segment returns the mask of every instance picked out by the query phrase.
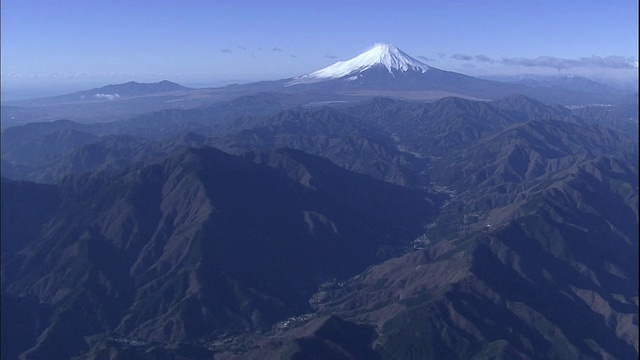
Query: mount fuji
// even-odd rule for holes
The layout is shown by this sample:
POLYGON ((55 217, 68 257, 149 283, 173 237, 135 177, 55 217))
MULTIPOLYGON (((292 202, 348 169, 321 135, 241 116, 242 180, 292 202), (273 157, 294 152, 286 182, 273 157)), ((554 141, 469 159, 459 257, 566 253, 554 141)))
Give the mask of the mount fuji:
POLYGON ((609 99, 601 93, 595 94, 588 92, 501 82, 481 79, 459 73, 447 71, 426 65, 393 45, 380 43, 363 53, 349 60, 337 62, 319 70, 284 81, 285 91, 300 93, 329 91, 338 94, 353 96, 384 96, 409 99, 434 100, 449 96, 480 100, 496 99, 515 94, 521 94, 548 103, 559 103, 567 105, 590 103, 608 103, 609 99))
POLYGON ((391 44, 377 44, 371 49, 349 60, 339 62, 319 70, 292 79, 285 84, 286 87, 299 87, 303 85, 310 87, 319 87, 339 91, 347 91, 354 95, 353 91, 382 91, 389 90, 396 92, 395 96, 402 95, 397 92, 410 91, 437 91, 441 93, 429 95, 436 98, 451 95, 476 98, 487 98, 486 93, 468 88, 483 85, 483 89, 491 82, 456 73, 445 71, 428 66, 391 44))
POLYGON ((410 72, 415 72, 423 74, 430 70, 430 67, 413 58, 394 46, 389 44, 376 44, 374 47, 350 60, 338 62, 332 65, 314 72, 296 78, 289 83, 290 85, 310 83, 333 79, 344 79, 349 81, 356 80, 363 77, 363 73, 367 70, 385 68, 390 75, 394 77, 398 74, 410 72))

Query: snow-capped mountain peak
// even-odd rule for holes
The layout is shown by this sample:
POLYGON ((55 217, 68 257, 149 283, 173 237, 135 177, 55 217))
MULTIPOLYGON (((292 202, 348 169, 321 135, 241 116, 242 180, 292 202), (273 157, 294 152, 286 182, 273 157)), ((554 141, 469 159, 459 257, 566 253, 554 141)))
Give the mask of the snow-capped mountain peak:
POLYGON ((322 69, 296 78, 290 82, 290 85, 309 83, 352 76, 358 73, 373 67, 380 66, 386 68, 388 72, 392 74, 397 71, 401 72, 416 71, 414 72, 424 73, 428 71, 429 67, 408 55, 393 45, 389 44, 376 44, 369 50, 347 61, 341 61, 322 69))

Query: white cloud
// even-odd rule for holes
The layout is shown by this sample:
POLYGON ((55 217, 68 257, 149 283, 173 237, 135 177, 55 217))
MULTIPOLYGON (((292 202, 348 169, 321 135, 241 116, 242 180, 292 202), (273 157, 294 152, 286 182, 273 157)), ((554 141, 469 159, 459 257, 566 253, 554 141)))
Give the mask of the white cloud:
POLYGON ((435 61, 437 60, 428 57, 426 56, 420 55, 417 57, 425 61, 435 61))
POLYGON ((472 60, 473 58, 472 56, 464 54, 455 54, 450 56, 450 58, 457 60, 468 61, 472 60))
POLYGON ((96 98, 101 99, 112 100, 116 99, 120 97, 120 95, 116 93, 114 94, 104 94, 98 93, 93 96, 96 98))
POLYGON ((495 63, 495 60, 483 54, 478 54, 480 55, 475 55, 474 58, 476 61, 490 63, 492 64, 495 63))

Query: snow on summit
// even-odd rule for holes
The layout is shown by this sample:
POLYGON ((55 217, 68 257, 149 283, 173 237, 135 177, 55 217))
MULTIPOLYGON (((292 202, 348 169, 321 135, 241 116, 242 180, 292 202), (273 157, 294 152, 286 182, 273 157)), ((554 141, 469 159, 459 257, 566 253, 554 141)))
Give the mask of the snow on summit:
POLYGON ((341 61, 322 69, 296 78, 289 83, 289 85, 302 84, 341 78, 354 75, 370 68, 377 66, 384 66, 392 75, 394 71, 406 72, 411 71, 425 73, 430 67, 411 57, 393 45, 389 44, 376 44, 373 48, 347 61, 341 61))

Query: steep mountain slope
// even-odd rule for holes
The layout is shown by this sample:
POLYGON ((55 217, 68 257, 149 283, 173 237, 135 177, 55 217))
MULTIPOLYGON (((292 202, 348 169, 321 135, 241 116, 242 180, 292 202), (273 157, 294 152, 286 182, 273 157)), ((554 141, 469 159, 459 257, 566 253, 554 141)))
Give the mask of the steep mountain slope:
POLYGON ((193 141, 194 134, 185 135, 189 132, 198 132, 197 137, 208 136, 219 136, 245 128, 264 124, 264 118, 281 111, 295 101, 290 96, 278 94, 261 93, 197 109, 167 110, 141 115, 125 121, 115 121, 97 124, 82 124, 68 120, 34 123, 4 129, 2 133, 2 171, 10 178, 50 183, 70 174, 101 168, 121 168, 134 162, 162 154, 168 154, 168 150, 185 144, 200 145, 205 143, 204 139, 193 141))
MULTIPOLYGON (((412 239, 435 212, 435 206, 424 199, 425 194, 350 173, 322 159, 289 150, 267 154, 271 164, 288 164, 285 168, 268 167, 209 148, 182 151, 163 160, 138 164, 116 173, 98 172, 67 178, 60 185, 62 204, 53 218, 43 228, 41 237, 3 263, 3 288, 8 298, 23 302, 34 301, 47 309, 48 316, 38 319, 38 339, 26 353, 28 357, 66 357, 87 350, 91 344, 104 344, 107 331, 122 337, 167 345, 219 336, 227 332, 269 328, 276 320, 308 310, 308 298, 320 284, 328 279, 352 275, 386 256, 385 248, 399 246, 412 239), (101 336, 85 342, 84 337, 92 334, 101 336)), ((18 220, 14 219, 8 226, 17 226, 18 220)))
MULTIPOLYGON (((11 308, 3 307, 2 357, 53 358, 185 358, 189 359, 290 358, 502 358, 637 358, 638 261, 638 140, 635 131, 620 132, 618 115, 544 104, 518 94, 488 103, 448 97, 432 103, 377 98, 361 103, 281 108, 287 96, 264 94, 214 106, 206 111, 166 111, 123 122, 87 126, 65 121, 14 128, 2 134, 17 134, 9 143, 26 160, 33 154, 47 154, 46 147, 67 135, 101 136, 70 151, 51 148, 52 159, 28 174, 59 182, 53 186, 3 180, 3 225, 2 298, 11 308), (213 144, 238 155, 230 155, 205 146, 213 144), (108 136, 96 130, 116 129, 108 136), (44 144, 39 150, 22 144, 44 144), (255 110, 260 116, 244 116, 255 110)), ((18 174, 24 164, 8 164, 3 157, 3 166, 18 174)))
POLYGON ((61 202, 59 190, 54 186, 21 181, 12 181, 3 177, 2 180, 1 223, 7 225, 1 227, 2 249, 2 261, 7 260, 17 252, 39 238, 41 235, 40 231, 43 225, 53 217, 61 202))
POLYGON ((23 165, 20 171, 14 170, 12 175, 17 179, 25 179, 45 183, 55 183, 69 175, 76 175, 95 170, 118 170, 139 161, 159 158, 170 154, 180 149, 203 146, 207 141, 204 137, 191 133, 185 133, 178 136, 171 136, 161 140, 153 141, 125 135, 108 135, 101 137, 95 142, 81 146, 56 158, 46 164, 40 166, 30 167, 23 165))
POLYGON ((210 144, 235 153, 258 148, 290 147, 326 157, 345 168, 399 184, 411 186, 426 186, 430 180, 427 169, 431 160, 512 124, 533 120, 555 120, 609 128, 628 133, 637 133, 637 121, 620 116, 614 111, 603 107, 570 109, 560 106, 550 106, 518 94, 490 102, 480 102, 454 98, 446 98, 432 103, 410 102, 380 98, 356 104, 339 104, 331 106, 287 107, 295 105, 295 97, 270 93, 244 97, 201 109, 161 111, 123 121, 89 125, 66 121, 31 124, 3 130, 3 173, 10 178, 44 182, 54 181, 68 174, 99 168, 116 168, 162 153, 181 144, 210 144), (186 132, 194 132, 206 138, 196 141, 183 141, 186 132), (77 141, 59 143, 66 138, 62 134, 77 141), (114 141, 115 136, 123 141, 114 141), (132 142, 131 135, 138 139, 132 142))
MULTIPOLYGON (((47 163, 58 157, 83 145, 97 141, 98 137, 92 134, 67 128, 58 130, 55 130, 41 137, 28 141, 14 138, 3 142, 2 151, 2 158, 6 161, 16 164, 28 164, 32 166, 39 166, 47 163)), ((10 134, 7 138, 11 138, 10 134)))
MULTIPOLYGON (((312 297, 317 317, 331 315, 375 329, 377 336, 371 345, 382 359, 511 359, 534 358, 635 359, 638 353, 638 190, 637 141, 613 132, 605 133, 576 124, 551 121, 534 121, 514 125, 477 141, 472 147, 453 152, 432 166, 454 175, 440 178, 434 173, 435 181, 447 181, 452 198, 443 208, 440 216, 415 243, 417 250, 374 266, 353 278, 328 284, 312 297)), ((246 354, 248 358, 286 353, 289 342, 304 339, 305 320, 290 329, 284 328, 267 337, 249 336, 250 341, 260 345, 246 354)), ((355 346, 372 341, 353 338, 346 341, 355 346)), ((233 347, 220 347, 225 356, 233 347)))
POLYGON ((444 227, 434 226, 431 231, 437 233, 453 233, 477 230, 487 225, 496 226, 522 216, 523 210, 532 199, 532 194, 551 187, 556 180, 564 180, 574 176, 580 166, 594 167, 590 163, 599 162, 607 164, 607 168, 620 169, 632 175, 638 171, 633 169, 637 160, 637 141, 618 132, 583 126, 571 123, 552 121, 533 121, 514 125, 480 140, 476 144, 454 152, 434 161, 431 175, 435 183, 446 187, 448 191, 455 194, 450 203, 442 212, 444 227))
POLYGON ((318 294, 317 299, 321 312, 334 313, 376 325, 380 336, 376 342, 380 352, 384 357, 417 358, 598 358, 631 359, 637 357, 638 262, 637 195, 637 169, 605 170, 610 164, 604 161, 596 161, 579 167, 573 176, 555 180, 552 185, 531 195, 532 199, 522 206, 523 214, 514 220, 378 265, 333 292, 318 294))
POLYGON ((265 120, 269 125, 245 130, 229 136, 220 137, 212 143, 219 148, 233 152, 245 151, 253 149, 265 149, 285 147, 293 148, 324 157, 349 170, 400 185, 415 187, 425 186, 429 180, 422 173, 428 165, 426 159, 419 159, 411 154, 399 151, 392 138, 375 127, 364 123, 346 113, 329 108, 320 109, 289 110, 265 120))
POLYGON ((12 181, 3 177, 1 181, 1 228, 2 280, 1 299, 2 303, 1 342, 0 357, 9 359, 17 358, 18 354, 29 349, 36 340, 38 335, 33 330, 39 326, 40 319, 49 316, 46 307, 31 299, 26 299, 14 296, 5 292, 8 283, 7 279, 12 277, 15 269, 3 266, 8 262, 22 249, 29 246, 40 239, 42 235, 41 231, 44 224, 53 218, 61 203, 60 190, 54 186, 18 181, 12 181))

